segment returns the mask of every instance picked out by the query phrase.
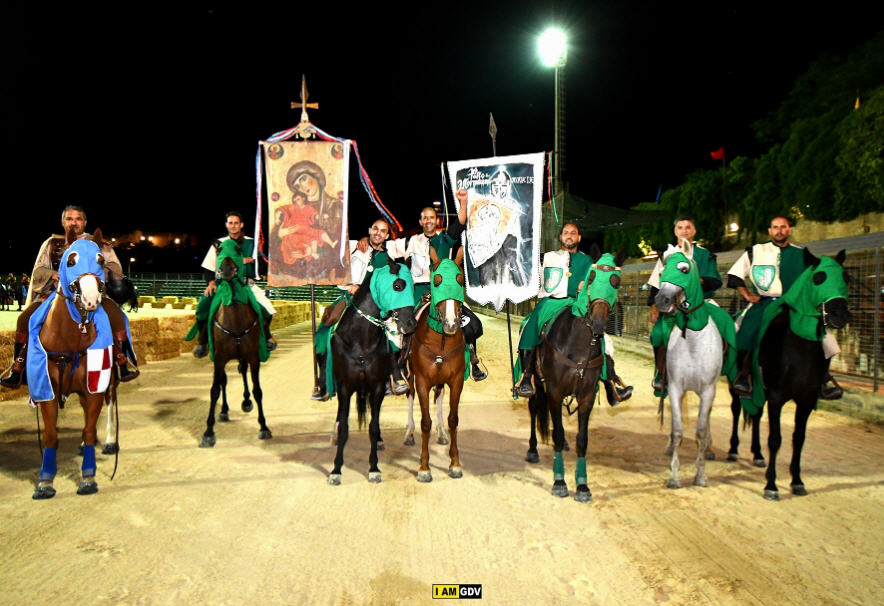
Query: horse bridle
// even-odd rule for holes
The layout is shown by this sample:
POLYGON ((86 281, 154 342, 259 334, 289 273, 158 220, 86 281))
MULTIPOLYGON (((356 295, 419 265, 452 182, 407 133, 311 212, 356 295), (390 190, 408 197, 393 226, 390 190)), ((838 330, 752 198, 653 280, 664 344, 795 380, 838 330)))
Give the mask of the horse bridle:
POLYGON ((82 296, 79 281, 83 276, 92 276, 96 279, 99 289, 99 305, 101 300, 105 296, 106 290, 104 282, 95 273, 83 273, 75 280, 71 282, 68 286, 74 297, 67 296, 63 291, 60 285, 57 290, 57 295, 63 299, 72 303, 80 314, 80 320, 78 327, 81 333, 85 334, 87 330, 85 326, 89 323, 88 318, 88 312, 84 307, 82 303, 82 296))

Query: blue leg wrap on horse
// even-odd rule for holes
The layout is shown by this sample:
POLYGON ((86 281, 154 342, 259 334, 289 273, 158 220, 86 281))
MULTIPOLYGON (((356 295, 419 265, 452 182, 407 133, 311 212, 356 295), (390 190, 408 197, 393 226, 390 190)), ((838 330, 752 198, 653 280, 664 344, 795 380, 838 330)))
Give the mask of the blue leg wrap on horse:
POLYGON ((96 471, 95 449, 94 445, 85 445, 83 450, 82 473, 83 477, 91 477, 95 475, 96 471))
POLYGON ((586 461, 585 457, 577 457, 577 465, 575 475, 575 480, 578 485, 587 485, 586 461))
POLYGON ((564 469, 563 458, 561 452, 555 452, 554 457, 554 480, 564 480, 564 469))
POLYGON ((52 481, 57 473, 56 454, 56 448, 45 448, 43 451, 43 460, 41 470, 39 476, 40 481, 52 481))

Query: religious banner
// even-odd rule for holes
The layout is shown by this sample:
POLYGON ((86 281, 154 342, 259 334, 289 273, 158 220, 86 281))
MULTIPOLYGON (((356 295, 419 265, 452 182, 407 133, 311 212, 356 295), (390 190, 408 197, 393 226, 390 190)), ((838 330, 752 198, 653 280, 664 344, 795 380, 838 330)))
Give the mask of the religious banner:
POLYGON ((329 285, 347 283, 349 279, 349 261, 347 215, 350 141, 261 141, 265 159, 269 215, 268 220, 268 286, 329 285))
POLYGON ((491 303, 499 312, 507 299, 516 304, 537 295, 540 283, 539 270, 540 227, 543 186, 544 153, 540 153, 452 162, 448 162, 449 178, 455 189, 465 189, 468 193, 467 224, 464 236, 464 259, 467 282, 467 295, 479 304, 491 303))

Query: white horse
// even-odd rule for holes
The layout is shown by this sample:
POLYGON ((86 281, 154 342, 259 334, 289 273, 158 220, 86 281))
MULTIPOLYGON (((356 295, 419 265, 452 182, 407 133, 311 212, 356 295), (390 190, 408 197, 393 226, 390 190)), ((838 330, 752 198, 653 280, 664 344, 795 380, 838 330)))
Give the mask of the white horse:
MULTIPOLYGON (((706 487, 705 454, 711 442, 710 431, 710 414, 723 362, 723 343, 721 335, 710 317, 705 325, 697 331, 687 327, 683 331, 676 325, 672 326, 666 350, 666 377, 671 413, 670 445, 666 452, 671 448, 671 474, 665 485, 670 488, 680 488, 678 475, 679 465, 678 450, 683 437, 683 427, 681 403, 686 391, 694 391, 700 398, 700 408, 696 432, 698 446, 697 471, 693 484, 706 487)), ((655 301, 661 314, 672 316, 682 313, 685 320, 703 306, 713 305, 704 301, 696 266, 692 260, 692 246, 684 239, 681 247, 670 245, 663 256, 664 270, 661 275, 661 285, 655 301)), ((662 397, 660 411, 662 415, 662 397)))

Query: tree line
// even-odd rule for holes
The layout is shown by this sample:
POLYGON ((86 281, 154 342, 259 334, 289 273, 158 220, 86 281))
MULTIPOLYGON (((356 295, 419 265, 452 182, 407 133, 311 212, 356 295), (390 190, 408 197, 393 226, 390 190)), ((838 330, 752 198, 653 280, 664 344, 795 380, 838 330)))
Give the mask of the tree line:
MULTIPOLYGON (((815 60, 804 74, 797 78, 788 96, 773 113, 753 124, 754 135, 764 151, 759 157, 740 156, 728 161, 725 166, 691 172, 678 187, 665 191, 658 202, 643 202, 634 209, 664 211, 671 217, 692 216, 703 244, 713 250, 721 250, 724 244, 726 224, 737 222, 741 236, 747 236, 754 242, 758 232, 765 231, 772 215, 784 215, 796 221, 803 219, 826 222, 851 220, 864 213, 884 210, 884 35, 883 31, 844 58, 826 56, 815 60)), ((650 248, 661 251, 672 238, 672 223, 663 222, 619 231, 611 231, 605 235, 605 249, 628 251, 630 256, 641 256, 650 248)))

